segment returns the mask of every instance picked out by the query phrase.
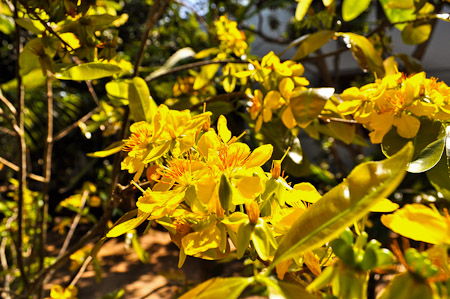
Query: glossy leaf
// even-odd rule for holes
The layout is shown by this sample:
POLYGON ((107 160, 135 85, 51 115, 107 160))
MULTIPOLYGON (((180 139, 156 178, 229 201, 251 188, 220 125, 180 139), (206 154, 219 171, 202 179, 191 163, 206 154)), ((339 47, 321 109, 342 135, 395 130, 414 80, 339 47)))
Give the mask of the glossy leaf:
POLYGON ((445 141, 444 137, 437 140, 431 143, 427 146, 420 152, 418 157, 413 160, 409 165, 407 171, 413 173, 419 173, 424 172, 434 167, 440 160, 444 151, 445 141))
POLYGON ((137 209, 134 210, 127 213, 119 219, 113 227, 109 231, 106 236, 110 238, 115 237, 117 237, 133 229, 134 229, 145 221, 150 215, 150 213, 146 213, 142 212, 137 209), (135 216, 137 215, 137 217, 135 218, 130 218, 135 216))
POLYGON ((107 83, 106 83, 105 87, 108 97, 112 98, 113 99, 124 99, 128 100, 128 89, 130 82, 130 80, 114 80, 107 83))
POLYGON ((97 62, 92 62, 73 66, 66 69, 62 69, 57 73, 55 75, 56 78, 62 80, 77 80, 75 81, 93 80, 112 76, 122 71, 120 67, 112 64, 97 62))
POLYGON ((237 235, 237 242, 236 246, 237 252, 237 257, 238 259, 242 258, 250 242, 250 238, 254 228, 254 225, 251 225, 248 221, 246 222, 241 224, 239 227, 237 235))
POLYGON ((378 298, 381 299, 412 299, 410 298, 419 299, 428 299, 437 298, 440 296, 434 296, 431 288, 426 281, 417 279, 413 274, 407 272, 395 276, 389 285, 386 287, 378 298))
POLYGON ((309 35, 303 40, 298 49, 292 60, 299 60, 307 56, 320 48, 324 45, 333 37, 335 32, 330 30, 323 30, 309 35))
POLYGON ((238 298, 245 288, 253 282, 253 277, 245 278, 247 277, 229 277, 225 278, 219 277, 215 277, 200 284, 178 298, 183 299, 195 298, 199 299, 220 298, 225 298, 229 299, 238 298))
POLYGON ((378 77, 384 77, 384 71, 383 60, 379 53, 376 50, 371 42, 364 36, 353 33, 337 33, 336 35, 344 37, 344 41, 350 48, 354 57, 357 61, 363 71, 371 71, 376 73, 378 77))
POLYGON ((301 91, 294 93, 290 101, 290 107, 292 111, 294 117, 299 126, 304 127, 308 126, 320 113, 325 105, 326 101, 332 96, 334 92, 334 88, 310 88, 310 89, 301 91))
POLYGON ((344 229, 365 215, 378 200, 385 197, 393 191, 402 180, 406 172, 406 167, 412 156, 413 149, 410 143, 398 153, 392 157, 382 161, 364 163, 356 167, 344 181, 324 195, 319 201, 314 204, 304 213, 299 218, 283 238, 276 252, 271 268, 281 261, 291 257, 297 256, 308 250, 316 248, 338 236, 344 229))
POLYGON ((157 108, 157 106, 150 94, 148 86, 144 79, 139 77, 135 77, 129 85, 128 90, 128 97, 130 109, 133 118, 136 122, 141 121, 146 121, 150 124, 153 120, 153 116, 157 108))
POLYGON ((347 22, 352 20, 356 18, 368 8, 371 2, 371 0, 344 0, 342 6, 342 14, 343 20, 347 22))
POLYGON ((230 206, 232 198, 232 187, 230 182, 226 174, 224 173, 223 173, 220 181, 218 194, 219 196, 219 200, 223 209, 224 209, 227 214, 230 207, 230 206))
POLYGON ((432 29, 432 28, 431 24, 426 24, 416 25, 412 23, 409 23, 402 31, 402 39, 405 44, 412 45, 420 44, 426 41, 430 36, 432 29))

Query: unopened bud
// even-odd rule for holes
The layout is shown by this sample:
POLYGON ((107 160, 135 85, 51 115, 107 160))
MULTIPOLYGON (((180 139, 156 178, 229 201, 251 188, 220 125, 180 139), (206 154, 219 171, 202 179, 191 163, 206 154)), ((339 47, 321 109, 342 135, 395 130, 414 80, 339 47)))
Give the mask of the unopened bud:
POLYGON ((256 224, 258 222, 259 216, 260 213, 258 204, 254 201, 251 202, 246 204, 245 205, 247 214, 249 218, 249 222, 252 224, 256 224))

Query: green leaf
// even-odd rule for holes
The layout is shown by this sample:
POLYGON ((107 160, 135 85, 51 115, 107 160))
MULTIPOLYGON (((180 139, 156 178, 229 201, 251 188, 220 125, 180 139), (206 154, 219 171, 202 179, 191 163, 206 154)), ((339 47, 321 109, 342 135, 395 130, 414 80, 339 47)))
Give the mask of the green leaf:
POLYGON ((242 258, 250 242, 250 238, 254 228, 254 225, 251 225, 248 221, 245 223, 243 223, 239 226, 237 236, 237 242, 236 246, 237 252, 237 257, 238 259, 242 258))
POLYGON ((246 278, 244 277, 229 277, 225 278, 219 277, 215 277, 200 284, 178 298, 181 299, 187 299, 194 298, 199 299, 220 298, 224 298, 231 299, 238 298, 245 288, 253 282, 255 278, 251 277, 246 278))
POLYGON ((432 168, 426 172, 428 178, 430 182, 436 190, 442 194, 445 199, 450 201, 450 173, 447 164, 447 159, 448 159, 447 155, 442 155, 440 161, 432 168))
POLYGON ((330 30, 324 30, 309 35, 302 41, 297 51, 292 60, 299 60, 307 56, 320 48, 324 45, 334 36, 335 32, 330 30))
POLYGON ((299 284, 296 284, 284 281, 277 280, 271 277, 259 277, 262 283, 266 284, 268 291, 269 295, 269 299, 281 298, 292 299, 300 298, 305 299, 313 299, 317 297, 309 293, 304 287, 299 284))
POLYGON ((128 95, 130 111, 133 117, 136 122, 141 121, 146 121, 151 124, 154 114, 157 108, 157 106, 150 94, 148 86, 144 79, 139 77, 135 77, 129 85, 128 90, 128 95))
POLYGON ((128 89, 130 82, 130 80, 113 80, 107 83, 106 83, 105 87, 108 97, 112 99, 117 99, 121 100, 125 99, 128 100, 128 89))
POLYGON ((352 20, 356 18, 368 8, 371 2, 371 0, 344 0, 342 6, 342 12, 343 20, 347 22, 352 20))
POLYGON ((409 23, 402 31, 402 40, 405 44, 412 45, 420 44, 428 40, 432 30, 432 28, 431 24, 425 24, 417 25, 413 23, 409 23))
POLYGON ((41 30, 36 27, 30 19, 26 18, 19 18, 15 19, 16 24, 17 24, 23 28, 37 35, 41 34, 42 32, 41 30))
POLYGON ((416 16, 414 7, 410 1, 401 1, 383 0, 379 0, 382 6, 387 17, 391 23, 396 23, 395 27, 401 31, 407 25, 406 21, 414 20, 416 16), (409 5, 402 5, 401 6, 402 2, 410 2, 409 5), (398 2, 396 6, 392 4, 398 2))
POLYGON ((137 209, 136 209, 127 213, 118 220, 115 224, 109 231, 106 236, 107 238, 117 237, 129 231, 134 229, 145 221, 150 215, 150 213, 144 213, 137 209), (131 218, 135 216, 137 215, 137 217, 135 218, 131 218))
POLYGON ((301 21, 303 19, 307 12, 312 2, 312 0, 297 0, 298 3, 295 14, 295 18, 297 21, 301 21))
POLYGON ((101 151, 97 151, 92 153, 87 153, 87 156, 91 157, 102 158, 112 155, 121 151, 123 147, 123 141, 117 141, 113 143, 105 149, 101 151))
POLYGON ((11 17, 7 16, 3 14, 0 14, 0 32, 4 33, 6 36, 14 31, 14 19, 11 17))
POLYGON ((375 249, 371 247, 370 247, 365 250, 365 251, 363 259, 361 263, 361 266, 362 270, 367 271, 377 266, 377 253, 375 249))
POLYGON ((444 151, 445 142, 445 138, 441 138, 431 143, 422 150, 417 158, 414 159, 409 165, 407 171, 413 173, 419 173, 427 171, 435 166, 440 160, 444 151))
POLYGON ((54 75, 56 78, 62 80, 74 80, 79 81, 101 79, 99 78, 109 77, 122 71, 120 67, 112 64, 97 62, 92 62, 73 66, 66 69, 64 68, 54 75))
POLYGON ((326 101, 332 96, 334 92, 334 88, 309 88, 308 90, 304 90, 297 92, 293 94, 290 100, 290 107, 295 119, 299 126, 304 128, 310 124, 320 113, 325 105, 326 101))
POLYGON ((392 157, 378 162, 368 162, 357 166, 343 182, 328 192, 318 201, 306 210, 293 225, 281 241, 270 268, 274 268, 277 263, 291 257, 297 256, 308 250, 316 248, 338 236, 343 230, 368 213, 371 207, 376 204, 379 199, 388 196, 398 185, 402 180, 406 172, 406 167, 412 156, 413 150, 412 144, 408 143, 402 150, 392 157))
MULTIPOLYGON (((22 77, 22 82, 25 88, 26 89, 30 89, 42 86, 45 84, 46 80, 45 76, 43 76, 41 68, 35 68, 28 73, 22 77)), ((0 86, 3 91, 10 92, 13 90, 17 89, 17 78, 15 78, 5 83, 0 85, 0 86)))
POLYGON ((221 205, 225 212, 227 214, 229 210, 232 197, 232 187, 230 182, 226 174, 224 172, 221 177, 220 183, 219 186, 219 193, 218 191, 219 198, 221 205))
POLYGON ((379 53, 375 49, 372 43, 364 36, 353 33, 336 33, 337 36, 342 36, 344 39, 344 41, 350 48, 354 57, 360 66, 361 69, 366 72, 370 70, 376 73, 379 78, 384 77, 384 71, 383 60, 379 53))

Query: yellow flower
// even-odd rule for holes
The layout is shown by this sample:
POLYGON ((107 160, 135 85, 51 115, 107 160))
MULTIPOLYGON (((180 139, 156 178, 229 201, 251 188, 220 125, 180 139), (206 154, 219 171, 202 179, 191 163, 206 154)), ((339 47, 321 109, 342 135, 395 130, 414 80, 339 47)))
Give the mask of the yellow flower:
POLYGON ((246 41, 246 37, 244 33, 237 28, 237 23, 234 21, 230 21, 226 16, 222 16, 214 22, 215 27, 218 37, 221 42, 220 49, 225 52, 232 51, 236 56, 240 57, 245 54, 245 52, 248 47, 246 41))
POLYGON ((408 204, 392 214, 382 216, 381 219, 382 223, 393 231, 403 236, 415 240, 435 244, 450 244, 450 219, 447 213, 446 218, 437 211, 421 204, 408 204))
POLYGON ((50 297, 45 298, 48 299, 77 299, 78 289, 74 286, 69 286, 66 288, 64 288, 60 285, 53 285, 50 292, 50 297))
POLYGON ((156 219, 166 216, 170 216, 184 199, 185 195, 185 190, 172 190, 161 192, 157 191, 153 191, 148 188, 141 197, 140 196, 136 204, 139 210, 145 213, 150 213, 149 220, 156 219))

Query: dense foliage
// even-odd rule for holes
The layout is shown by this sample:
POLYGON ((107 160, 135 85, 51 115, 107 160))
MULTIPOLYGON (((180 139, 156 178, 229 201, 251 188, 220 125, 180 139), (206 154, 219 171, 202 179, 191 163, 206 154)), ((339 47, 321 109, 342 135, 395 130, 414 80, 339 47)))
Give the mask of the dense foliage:
MULTIPOLYGON (((390 278, 379 298, 450 298, 450 216, 448 212, 450 196, 449 146, 450 86, 423 72, 420 62, 437 22, 448 21, 449 16, 440 12, 448 5, 440 1, 324 1, 199 1, 195 3, 169 0, 125 1, 93 0, 27 1, 18 0, 0 2, 1 61, 3 69, 0 87, 0 228, 1 295, 6 298, 77 298, 77 281, 91 263, 101 284, 101 261, 95 257, 103 244, 112 238, 124 236, 144 263, 149 255, 139 244, 138 233, 151 233, 151 226, 165 229, 179 249, 179 268, 188 256, 210 260, 240 260, 253 270, 250 276, 218 277, 180 290, 181 298, 235 298, 255 295, 284 298, 364 298, 375 296, 372 285, 382 274, 390 278), (413 55, 394 53, 387 29, 401 30, 402 43, 418 46, 413 55), (339 56, 350 51, 361 69, 351 78, 339 74, 339 56), (74 274, 70 281, 45 291, 44 286, 66 264, 74 274), (255 53, 253 39, 272 45, 283 45, 283 52, 255 53), (284 34, 274 37, 263 31, 263 22, 284 34), (57 244, 58 252, 49 252, 48 243, 57 244), (312 75, 311 66, 318 68, 320 77, 312 75), (330 57, 334 59, 334 73, 330 73, 330 57)), ((123 297, 123 290, 113 290, 108 298, 123 297)))

